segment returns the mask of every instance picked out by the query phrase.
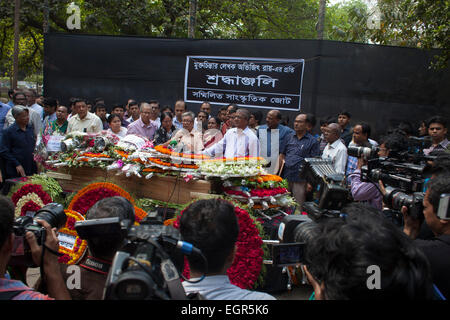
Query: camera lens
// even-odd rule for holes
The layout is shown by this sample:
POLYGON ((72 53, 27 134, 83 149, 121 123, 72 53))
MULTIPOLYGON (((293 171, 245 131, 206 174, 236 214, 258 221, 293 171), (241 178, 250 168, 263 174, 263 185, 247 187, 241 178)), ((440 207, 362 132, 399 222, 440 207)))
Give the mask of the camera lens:
POLYGON ((67 218, 62 205, 57 203, 50 203, 45 206, 38 211, 34 217, 36 219, 40 219, 45 221, 53 228, 61 229, 65 225, 67 218))
POLYGON ((376 157, 378 153, 379 149, 379 148, 374 147, 368 148, 370 147, 348 147, 347 152, 349 156, 357 157, 358 158, 363 157, 366 159, 370 159, 376 157))

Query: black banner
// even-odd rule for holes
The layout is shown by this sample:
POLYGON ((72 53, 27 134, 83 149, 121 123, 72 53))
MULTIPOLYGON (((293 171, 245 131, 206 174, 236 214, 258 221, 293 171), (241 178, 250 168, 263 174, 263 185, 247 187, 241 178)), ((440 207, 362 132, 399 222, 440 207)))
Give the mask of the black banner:
POLYGON ((301 94, 304 63, 304 59, 278 59, 206 56, 188 56, 186 61, 185 78, 185 89, 184 96, 186 102, 199 103, 206 101, 217 104, 227 105, 233 103, 246 107, 299 111, 301 104, 301 94))

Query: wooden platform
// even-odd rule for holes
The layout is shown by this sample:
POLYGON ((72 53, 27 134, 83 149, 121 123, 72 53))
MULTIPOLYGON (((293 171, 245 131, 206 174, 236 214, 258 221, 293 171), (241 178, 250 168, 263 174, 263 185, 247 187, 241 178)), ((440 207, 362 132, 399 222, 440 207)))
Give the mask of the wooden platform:
POLYGON ((60 184, 64 191, 77 191, 91 183, 98 182, 110 182, 115 184, 127 191, 135 198, 149 198, 162 201, 183 204, 190 202, 194 199, 203 197, 210 193, 212 189, 212 182, 204 180, 198 180, 186 182, 181 176, 177 177, 173 176, 154 176, 150 179, 140 178, 136 176, 127 177, 124 175, 116 175, 117 171, 108 171, 98 168, 91 168, 85 167, 75 168, 59 167, 57 172, 51 171, 47 172, 47 175, 57 180, 60 184))

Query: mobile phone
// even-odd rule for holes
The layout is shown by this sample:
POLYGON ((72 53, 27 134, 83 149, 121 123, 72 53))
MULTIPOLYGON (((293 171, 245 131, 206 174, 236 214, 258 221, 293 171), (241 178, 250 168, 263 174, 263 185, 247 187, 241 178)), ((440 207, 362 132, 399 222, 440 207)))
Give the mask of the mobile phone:
POLYGON ((445 193, 440 196, 439 206, 438 208, 437 215, 440 219, 445 220, 450 220, 449 201, 450 203, 450 193, 445 193))
POLYGON ((305 243, 295 242, 297 243, 281 243, 272 245, 272 257, 273 265, 282 266, 289 266, 296 265, 304 261, 304 247, 305 243))

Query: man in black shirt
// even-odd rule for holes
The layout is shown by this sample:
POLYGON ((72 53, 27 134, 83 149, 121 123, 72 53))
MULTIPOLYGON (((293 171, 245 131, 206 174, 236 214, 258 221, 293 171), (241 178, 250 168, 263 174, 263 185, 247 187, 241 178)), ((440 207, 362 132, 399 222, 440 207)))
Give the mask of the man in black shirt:
POLYGON ((437 212, 440 204, 442 194, 450 194, 449 173, 443 173, 434 176, 431 180, 423 201, 425 221, 435 235, 434 239, 426 240, 416 239, 420 229, 420 222, 411 218, 409 215, 406 207, 402 207, 402 211, 404 218, 404 232, 413 239, 415 244, 422 250, 427 257, 431 267, 433 282, 446 299, 450 298, 450 276, 449 272, 450 268, 450 220, 444 219, 437 216, 437 212))

